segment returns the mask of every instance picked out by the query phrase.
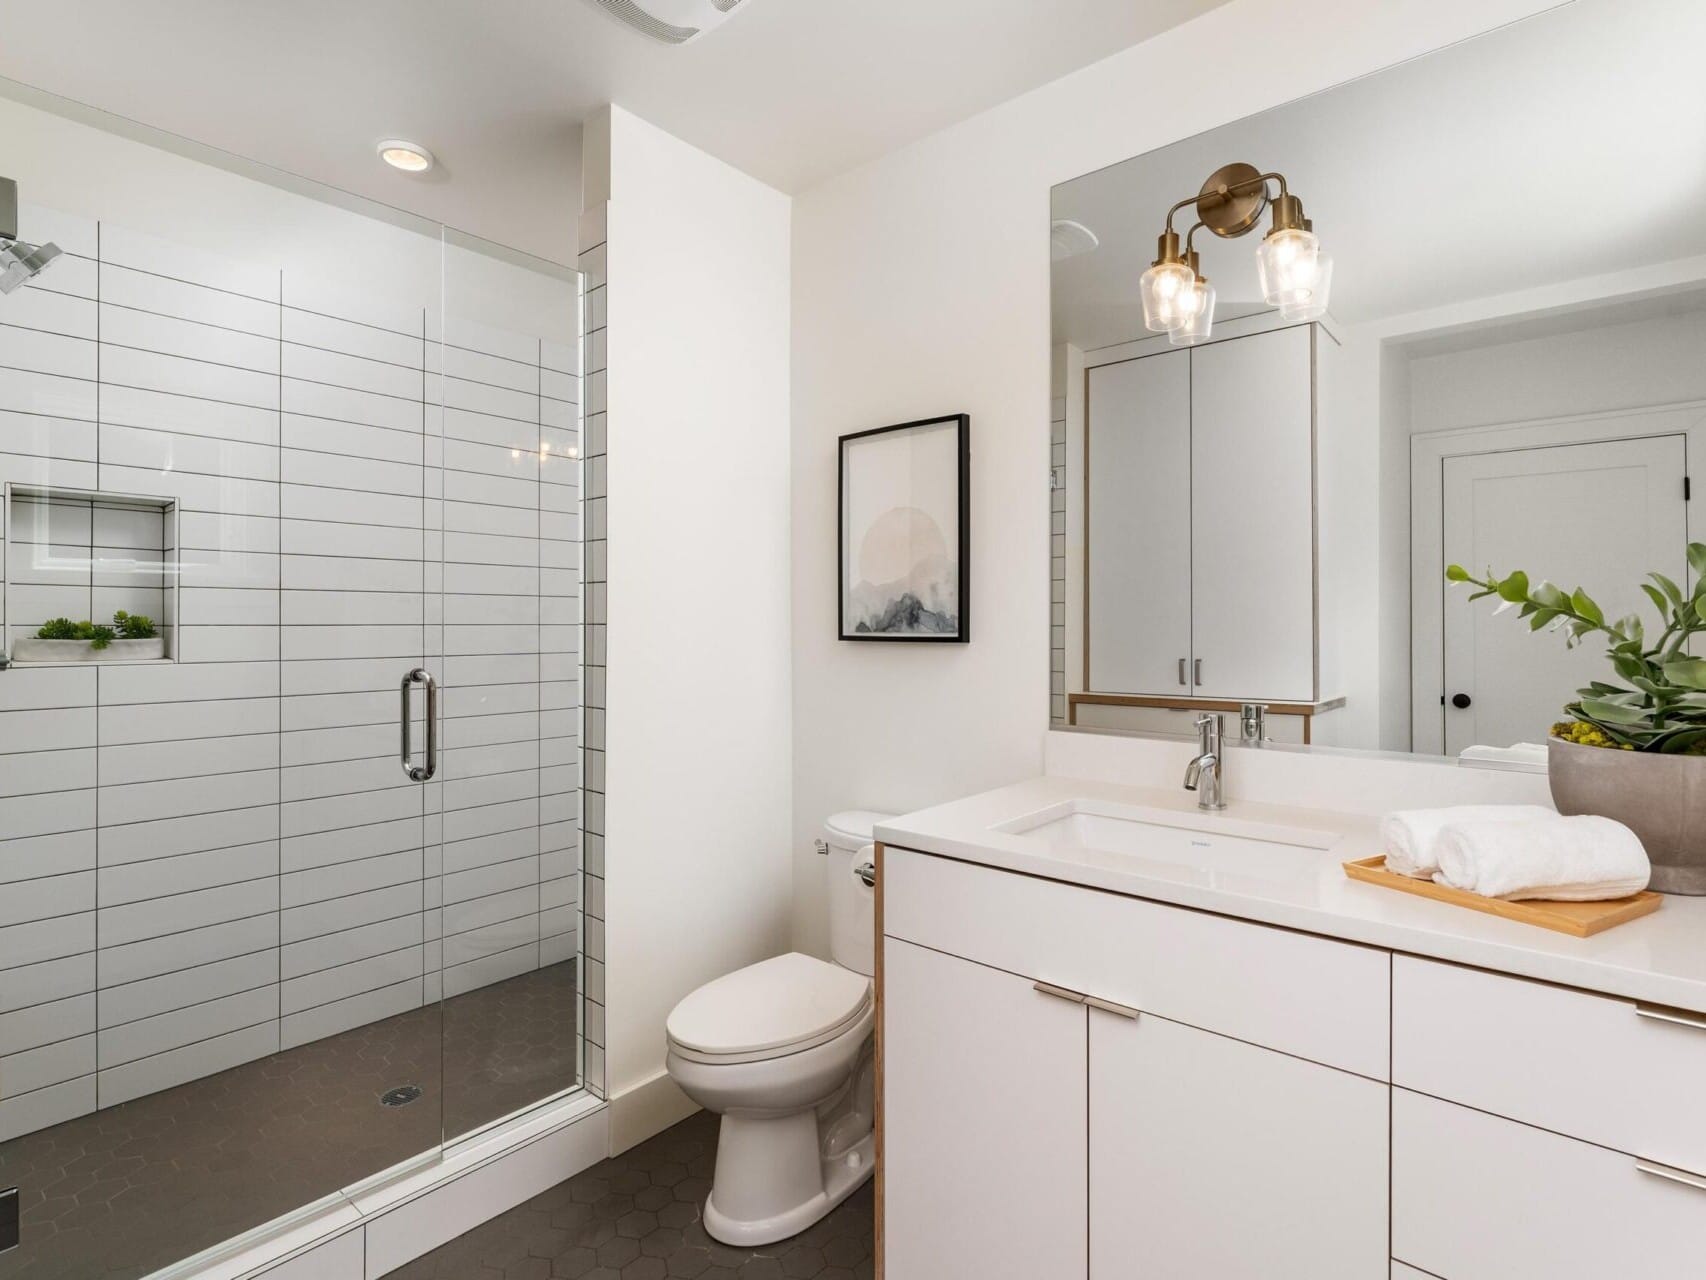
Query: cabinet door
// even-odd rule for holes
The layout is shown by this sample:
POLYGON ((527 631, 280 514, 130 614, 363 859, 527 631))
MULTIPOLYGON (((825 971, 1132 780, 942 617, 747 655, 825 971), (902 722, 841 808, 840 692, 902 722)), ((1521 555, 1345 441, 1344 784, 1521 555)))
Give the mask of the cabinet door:
POLYGON ((1086 1008, 1037 992, 1030 980, 890 938, 884 940, 884 1273, 886 1280, 943 1280, 950 1276, 982 1280, 1070 1280, 1086 1276, 1086 1008))
MULTIPOLYGON (((1677 1169, 1401 1089, 1393 1090, 1392 1254, 1429 1274, 1457 1280, 1699 1280, 1706 1271, 1701 1252, 1706 1238, 1706 1172, 1677 1169)), ((1698 1106, 1698 1095, 1674 1094, 1679 1111, 1698 1106)), ((1651 1082, 1632 1076, 1623 1083, 1631 1089, 1651 1088, 1651 1082)))
POLYGON ((1190 383, 1189 351, 1180 351, 1091 368, 1087 373, 1086 518, 1088 689, 1098 692, 1158 695, 1188 695, 1191 596, 1190 383))
POLYGON ((1215 698, 1307 701, 1315 699, 1315 604, 1312 326, 1304 325, 1204 346, 1191 351, 1191 413, 1192 645, 1201 673, 1193 693, 1215 698))
POLYGON ((1384 1084, 1145 1014, 1131 1020, 1093 1009, 1090 1016, 1090 1274, 1093 1280, 1267 1280, 1303 1276, 1313 1280, 1378 1280, 1388 1273, 1388 1089, 1384 1084))

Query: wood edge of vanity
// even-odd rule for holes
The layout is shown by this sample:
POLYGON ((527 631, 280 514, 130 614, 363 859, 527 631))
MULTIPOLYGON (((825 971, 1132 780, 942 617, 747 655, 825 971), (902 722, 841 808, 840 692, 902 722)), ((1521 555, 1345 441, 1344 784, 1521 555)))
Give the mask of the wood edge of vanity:
POLYGON ((874 889, 874 1003, 875 1017, 874 1040, 874 1199, 873 1280, 883 1280, 884 1274, 884 1009, 884 843, 876 840, 874 847, 875 884, 874 889))

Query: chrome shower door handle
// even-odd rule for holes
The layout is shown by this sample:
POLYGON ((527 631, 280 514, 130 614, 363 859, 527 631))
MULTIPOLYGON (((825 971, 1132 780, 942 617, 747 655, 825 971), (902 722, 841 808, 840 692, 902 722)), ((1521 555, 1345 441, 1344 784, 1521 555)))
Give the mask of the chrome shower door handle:
POLYGON ((424 668, 414 668, 402 678, 400 693, 400 709, 401 763, 406 776, 417 782, 429 781, 436 772, 438 760, 437 739, 437 685, 431 673, 424 668), (411 688, 417 683, 425 684, 426 758, 424 766, 414 766, 411 738, 411 688))

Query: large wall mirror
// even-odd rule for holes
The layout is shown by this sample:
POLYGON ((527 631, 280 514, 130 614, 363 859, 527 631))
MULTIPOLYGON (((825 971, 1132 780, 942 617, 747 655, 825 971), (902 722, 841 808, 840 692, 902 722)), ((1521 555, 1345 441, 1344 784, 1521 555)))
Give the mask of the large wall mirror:
POLYGON ((1650 570, 1687 582, 1686 543, 1706 538, 1686 477, 1706 446, 1706 106, 1697 58, 1706 41, 1706 6, 1695 0, 1579 0, 1526 21, 1060 185, 1052 197, 1052 723, 1094 729, 1188 734, 1197 714, 1264 704, 1268 739, 1519 763, 1605 661, 1601 645, 1574 648, 1445 580, 1448 564, 1585 588, 1610 615, 1650 609, 1638 586, 1650 570))

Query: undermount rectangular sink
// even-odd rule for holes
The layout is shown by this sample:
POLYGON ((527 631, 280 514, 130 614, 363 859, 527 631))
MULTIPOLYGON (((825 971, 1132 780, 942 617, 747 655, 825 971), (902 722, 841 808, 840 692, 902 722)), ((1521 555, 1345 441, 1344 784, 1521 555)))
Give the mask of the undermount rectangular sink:
POLYGON ((1197 876, 1244 876, 1266 881, 1291 880, 1319 869, 1321 851, 1333 846, 1339 835, 1328 831, 1251 822, 1214 813, 1201 814, 1137 808, 1073 799, 997 825, 995 830, 1034 841, 1040 852, 1062 859, 1134 867, 1146 863, 1151 871, 1171 869, 1197 876))

